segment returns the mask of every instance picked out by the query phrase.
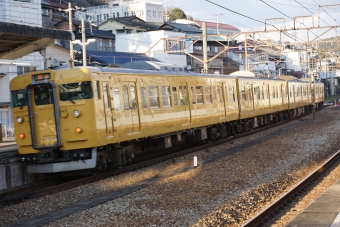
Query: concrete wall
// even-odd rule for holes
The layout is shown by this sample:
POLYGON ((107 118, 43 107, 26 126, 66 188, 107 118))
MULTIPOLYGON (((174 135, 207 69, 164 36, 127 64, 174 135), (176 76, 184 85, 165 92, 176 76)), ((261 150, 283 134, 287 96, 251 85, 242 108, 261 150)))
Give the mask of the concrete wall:
POLYGON ((18 163, 16 157, 13 157, 9 158, 4 158, 0 159, 0 191, 29 184, 30 183, 31 183, 39 177, 41 177, 37 175, 27 174, 26 167, 26 165, 22 163, 18 163))

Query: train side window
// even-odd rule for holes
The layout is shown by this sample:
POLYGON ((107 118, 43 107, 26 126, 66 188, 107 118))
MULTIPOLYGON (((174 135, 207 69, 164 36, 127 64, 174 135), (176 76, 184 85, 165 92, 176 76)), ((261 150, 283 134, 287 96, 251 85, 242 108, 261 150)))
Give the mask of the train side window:
POLYGON ((121 110, 121 106, 120 95, 119 89, 118 87, 114 87, 112 91, 113 95, 112 93, 113 97, 113 107, 115 111, 119 111, 121 110))
POLYGON ((159 106, 158 98, 159 100, 158 91, 158 86, 150 86, 148 87, 149 93, 149 99, 150 107, 153 108, 158 108, 159 106))
POLYGON ((272 97, 275 98, 276 98, 276 93, 275 95, 276 90, 274 85, 272 91, 272 97))
POLYGON ((197 103, 199 104, 203 104, 203 87, 201 86, 196 86, 196 91, 197 103))
POLYGON ((261 97, 259 98, 264 99, 264 91, 262 85, 260 88, 260 95, 261 97))
POLYGON ((292 87, 290 87, 290 92, 289 90, 290 96, 291 98, 292 96, 292 87))
POLYGON ((130 109, 129 100, 128 88, 125 84, 123 87, 123 94, 124 106, 125 110, 129 110, 130 109))
POLYGON ((143 108, 147 108, 148 107, 147 103, 147 99, 146 88, 145 87, 141 87, 141 91, 142 105, 143 108))
POLYGON ((245 87, 242 87, 241 90, 242 97, 242 101, 246 101, 246 98, 245 87))
POLYGON ((247 89, 249 94, 249 99, 252 100, 253 100, 253 94, 252 87, 250 87, 247 89))
POLYGON ((188 93, 187 88, 184 84, 184 86, 180 85, 179 88, 179 92, 181 105, 188 105, 188 93))
POLYGON ((107 85, 108 84, 103 84, 103 88, 104 102, 105 109, 106 109, 110 108, 109 103, 109 93, 108 95, 109 91, 107 85))
POLYGON ((234 87, 233 86, 229 86, 229 101, 231 102, 235 102, 234 87))
POLYGON ((135 91, 135 87, 134 85, 130 85, 130 95, 131 105, 131 109, 135 109, 134 110, 137 108, 136 95, 135 91))
POLYGON ((223 97, 222 99, 223 96, 222 91, 221 87, 222 88, 221 86, 217 86, 216 97, 216 101, 219 102, 223 102, 223 97))
POLYGON ((196 104, 196 97, 194 87, 191 87, 191 94, 192 100, 192 104, 196 104))
POLYGON ((99 81, 95 81, 96 85, 96 89, 97 99, 101 99, 100 88, 100 82, 99 81))
POLYGON ((178 105, 178 101, 177 88, 176 87, 172 87, 172 91, 174 103, 175 107, 176 106, 178 105))
POLYGON ((260 100, 260 90, 259 86, 256 86, 254 89, 254 94, 258 100, 259 98, 260 100))
POLYGON ((170 98, 170 87, 168 86, 163 86, 161 87, 162 99, 163 107, 171 107, 170 98))
POLYGON ((205 89, 205 95, 206 103, 212 103, 212 99, 211 88, 210 86, 206 86, 205 89))

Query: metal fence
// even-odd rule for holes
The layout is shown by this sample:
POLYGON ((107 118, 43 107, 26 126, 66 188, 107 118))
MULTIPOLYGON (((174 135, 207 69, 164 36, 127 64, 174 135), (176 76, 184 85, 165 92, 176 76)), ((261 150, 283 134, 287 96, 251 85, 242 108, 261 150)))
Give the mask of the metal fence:
POLYGON ((14 135, 14 127, 13 123, 5 124, 1 124, 0 122, 2 133, 2 137, 13 137, 14 135))

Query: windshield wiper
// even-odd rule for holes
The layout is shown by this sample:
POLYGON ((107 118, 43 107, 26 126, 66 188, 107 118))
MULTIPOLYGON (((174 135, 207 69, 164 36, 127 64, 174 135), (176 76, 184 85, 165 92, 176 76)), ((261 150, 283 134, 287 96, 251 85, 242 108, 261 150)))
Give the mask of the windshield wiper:
POLYGON ((76 104, 72 98, 71 97, 67 99, 70 101, 72 102, 70 103, 76 104))

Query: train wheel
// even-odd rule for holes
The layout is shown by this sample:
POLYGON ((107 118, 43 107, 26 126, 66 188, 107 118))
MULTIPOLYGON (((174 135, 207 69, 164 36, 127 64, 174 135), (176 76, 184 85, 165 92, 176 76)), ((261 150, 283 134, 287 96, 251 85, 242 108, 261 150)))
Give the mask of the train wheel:
POLYGON ((242 123, 241 122, 234 125, 234 132, 237 134, 241 134, 242 132, 242 123))

